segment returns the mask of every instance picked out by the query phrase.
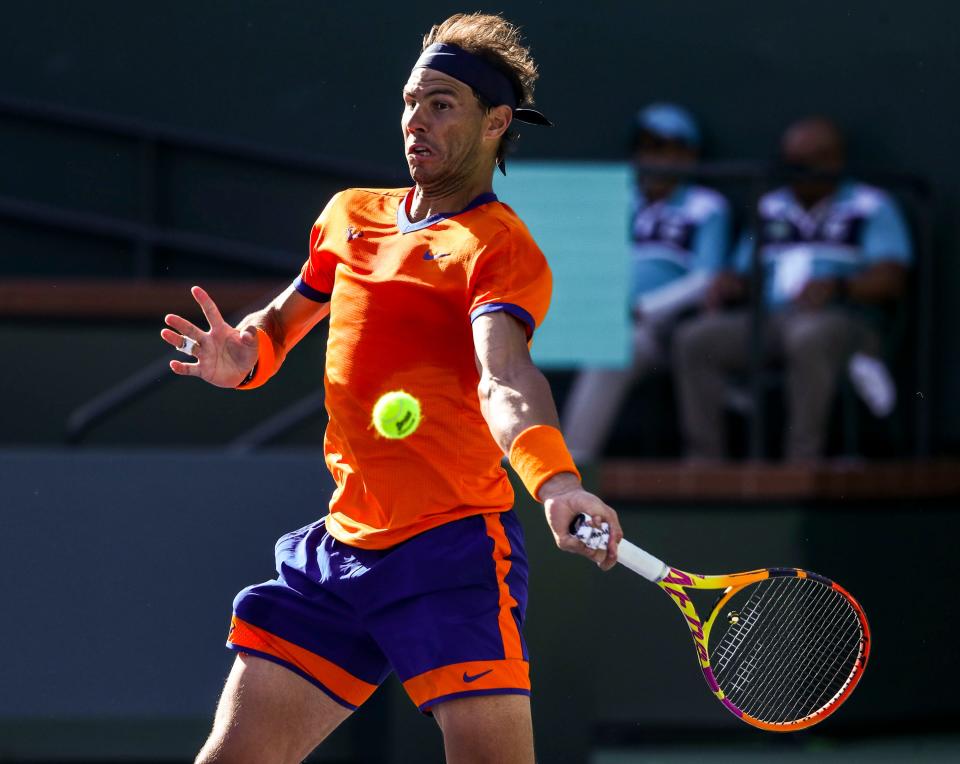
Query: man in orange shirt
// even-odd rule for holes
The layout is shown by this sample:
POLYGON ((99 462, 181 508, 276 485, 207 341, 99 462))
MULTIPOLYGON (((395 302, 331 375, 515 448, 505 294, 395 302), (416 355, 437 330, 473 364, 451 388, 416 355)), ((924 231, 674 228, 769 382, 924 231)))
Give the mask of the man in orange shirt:
POLYGON ((195 363, 171 362, 172 371, 227 388, 256 388, 276 372, 288 351, 327 314, 330 322, 324 383, 329 420, 324 446, 326 462, 337 484, 326 518, 282 537, 276 547, 278 578, 243 590, 235 600, 228 646, 239 652, 219 704, 213 730, 197 761, 293 762, 302 760, 394 670, 418 708, 437 717, 450 762, 533 762, 528 658, 521 631, 526 602, 527 564, 509 482, 500 462, 504 452, 534 497, 544 503, 546 518, 559 548, 591 557, 605 570, 613 566, 621 533, 615 512, 581 487, 578 472, 563 442, 548 385, 529 357, 529 342, 548 309, 552 281, 545 259, 520 219, 492 193, 492 170, 503 162, 513 120, 550 124, 530 107, 537 70, 515 27, 499 17, 474 14, 453 16, 430 31, 403 91, 402 129, 413 188, 394 190, 350 189, 333 196, 311 231, 309 257, 296 281, 263 310, 230 327, 201 287, 192 290, 211 327, 205 332, 179 316, 167 315, 163 339, 197 359, 195 363), (424 415, 419 430, 402 441, 381 439, 370 424, 373 405, 384 392, 402 388, 420 399, 424 415), (591 551, 569 534, 570 523, 581 511, 612 528, 609 548, 591 551))

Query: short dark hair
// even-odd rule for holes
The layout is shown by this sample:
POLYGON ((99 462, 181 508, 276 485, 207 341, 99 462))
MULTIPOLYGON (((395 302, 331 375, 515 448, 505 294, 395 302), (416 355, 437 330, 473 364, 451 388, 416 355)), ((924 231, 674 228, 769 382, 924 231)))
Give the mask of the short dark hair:
MULTIPOLYGON (((527 46, 523 44, 519 28, 499 15, 476 13, 460 13, 452 16, 441 23, 433 26, 423 39, 422 50, 435 43, 453 44, 468 52, 481 57, 508 77, 517 95, 517 106, 533 106, 534 87, 539 75, 536 64, 527 46)), ((502 136, 497 153, 497 162, 503 160, 511 143, 517 139, 517 133, 511 128, 502 136)), ((493 106, 474 91, 481 105, 488 110, 493 106)))

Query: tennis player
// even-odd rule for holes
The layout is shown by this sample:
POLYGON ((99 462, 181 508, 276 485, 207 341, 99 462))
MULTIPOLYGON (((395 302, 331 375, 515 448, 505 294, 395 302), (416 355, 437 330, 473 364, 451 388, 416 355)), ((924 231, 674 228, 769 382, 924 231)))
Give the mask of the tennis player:
POLYGON ((198 762, 299 762, 362 703, 391 672, 396 672, 415 705, 440 723, 448 762, 534 762, 528 657, 521 630, 527 599, 527 563, 512 490, 500 460, 504 453, 532 495, 544 504, 546 519, 559 548, 591 557, 603 570, 613 567, 622 533, 615 512, 584 489, 561 435, 549 386, 530 360, 529 343, 546 314, 551 292, 551 271, 524 224, 491 190, 494 168, 503 168, 514 121, 550 125, 544 116, 530 107, 538 71, 515 26, 497 15, 456 15, 431 29, 403 90, 402 134, 413 188, 390 190, 350 189, 334 195, 311 230, 309 256, 296 280, 266 308, 245 318, 236 328, 225 323, 211 297, 198 286, 192 291, 211 327, 206 332, 179 316, 168 315, 162 337, 197 361, 171 361, 172 371, 227 388, 254 389, 275 374, 290 349, 323 318, 331 316, 324 381, 329 422, 324 442, 326 463, 337 484, 324 519, 281 537, 276 546, 277 578, 238 593, 227 645, 238 653, 218 707, 213 729, 198 762), (404 389, 420 399, 424 418, 415 434, 399 442, 378 437, 371 425, 371 410, 383 392, 404 389), (613 529, 608 548, 591 551, 569 534, 570 521, 581 511, 613 529))

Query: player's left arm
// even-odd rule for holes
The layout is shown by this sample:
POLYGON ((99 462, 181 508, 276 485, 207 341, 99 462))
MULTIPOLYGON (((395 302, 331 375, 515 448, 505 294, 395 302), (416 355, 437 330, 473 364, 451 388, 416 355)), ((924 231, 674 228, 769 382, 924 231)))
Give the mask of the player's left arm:
MULTIPOLYGON (((495 440, 517 466, 518 437, 539 425, 556 430, 556 434, 543 430, 555 443, 559 437, 559 420, 549 385, 530 357, 525 326, 505 310, 480 315, 473 321, 473 337, 480 382, 478 388, 481 410, 495 440)), ((543 502, 547 521, 559 548, 592 558, 605 571, 616 563, 616 547, 623 535, 616 512, 597 497, 583 489, 578 475, 570 470, 555 473, 536 488, 536 500, 543 502), (606 521, 611 526, 610 541, 606 549, 590 550, 569 533, 570 523, 580 513, 588 514, 596 525, 606 521)), ((531 440, 529 459, 537 459, 536 446, 531 440)), ((549 462, 550 451, 543 451, 544 461, 549 462)), ((545 463, 541 469, 551 471, 549 463, 545 463)))

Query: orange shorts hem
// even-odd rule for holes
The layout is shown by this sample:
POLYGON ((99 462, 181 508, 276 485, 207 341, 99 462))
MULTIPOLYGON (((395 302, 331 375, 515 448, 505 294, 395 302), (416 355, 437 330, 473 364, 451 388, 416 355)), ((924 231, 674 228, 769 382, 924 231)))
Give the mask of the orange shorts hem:
POLYGON ((418 709, 425 712, 429 711, 430 707, 444 700, 475 695, 504 694, 530 695, 529 662, 521 659, 474 661, 447 665, 413 677, 403 682, 403 686, 418 709))
POLYGON ((335 701, 355 711, 376 690, 377 686, 359 679, 334 663, 310 651, 243 620, 233 615, 227 645, 232 649, 270 660, 292 670, 317 686, 335 701))

